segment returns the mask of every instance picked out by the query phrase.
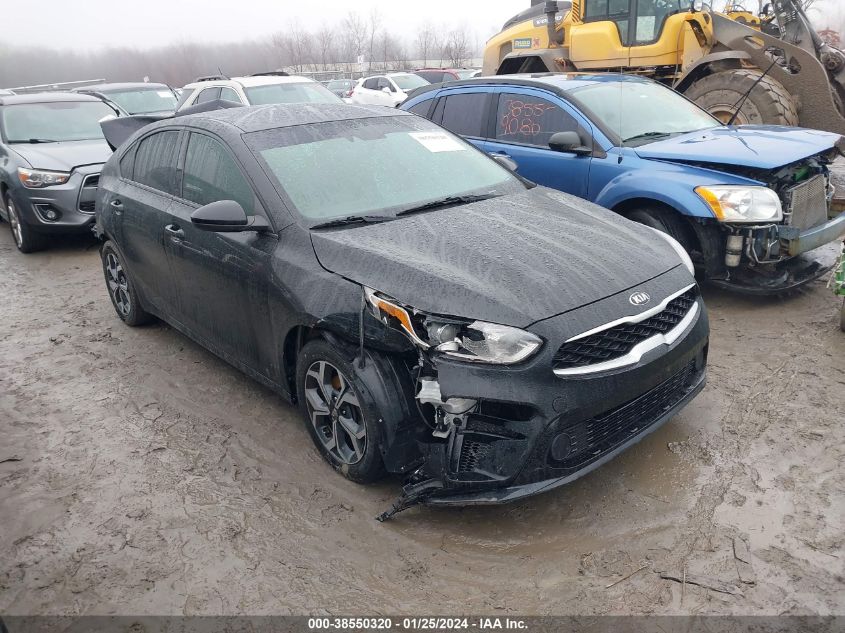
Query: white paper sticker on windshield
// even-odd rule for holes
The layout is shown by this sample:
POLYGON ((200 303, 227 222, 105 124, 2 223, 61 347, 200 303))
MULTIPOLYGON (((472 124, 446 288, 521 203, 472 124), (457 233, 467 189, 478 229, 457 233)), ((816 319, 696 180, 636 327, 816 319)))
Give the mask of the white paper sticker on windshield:
POLYGON ((444 152, 463 151, 467 149, 464 145, 460 144, 457 140, 442 132, 414 132, 408 134, 432 153, 444 152))
POLYGON ((158 96, 162 98, 169 98, 173 96, 171 92, 167 91, 157 91, 158 96))

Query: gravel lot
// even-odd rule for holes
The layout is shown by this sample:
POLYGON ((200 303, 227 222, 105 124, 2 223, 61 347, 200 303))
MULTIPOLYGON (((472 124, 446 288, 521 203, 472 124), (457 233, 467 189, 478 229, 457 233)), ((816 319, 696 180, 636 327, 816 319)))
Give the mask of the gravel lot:
POLYGON ((0 225, 0 594, 0 612, 8 614, 273 614, 329 612, 366 615, 403 613, 590 614, 620 613, 845 614, 845 337, 838 329, 838 303, 822 281, 788 299, 752 300, 705 289, 713 327, 709 386, 681 415, 621 457, 566 488, 508 507, 458 510, 412 509, 384 525, 372 520, 399 493, 397 480, 362 488, 332 473, 313 449, 297 410, 163 324, 130 330, 117 320, 106 296, 95 245, 83 239, 30 257, 16 253, 6 225, 0 225), (688 579, 686 585, 661 575, 688 579))

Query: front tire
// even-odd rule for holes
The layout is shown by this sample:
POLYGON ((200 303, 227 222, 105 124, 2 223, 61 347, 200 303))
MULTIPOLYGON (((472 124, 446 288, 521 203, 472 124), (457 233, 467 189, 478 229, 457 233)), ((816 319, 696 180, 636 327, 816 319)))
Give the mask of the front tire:
POLYGON ((378 422, 381 417, 366 385, 359 377, 354 362, 347 359, 325 340, 316 338, 305 345, 298 356, 296 372, 298 397, 305 415, 305 424, 317 448, 329 464, 347 478, 358 483, 370 483, 382 477, 386 472, 380 451, 381 431, 378 422))
POLYGON ((795 126, 799 125, 799 116, 795 100, 781 83, 769 76, 759 78, 764 74, 758 70, 735 69, 713 73, 694 82, 685 92, 685 96, 726 124, 733 117, 735 105, 742 100, 745 94, 751 91, 741 108, 735 122, 736 125, 750 124, 757 125, 776 125, 795 126))
POLYGON ((106 284, 112 304, 118 316, 129 326, 138 326, 147 323, 152 319, 151 315, 144 310, 140 302, 137 291, 127 271, 122 258, 112 241, 106 241, 101 250, 101 257, 106 284))
POLYGON ((7 193, 4 197, 3 202, 5 206, 11 232, 16 246, 21 253, 27 254, 35 252, 44 248, 45 244, 45 238, 33 230, 21 217, 20 212, 11 196, 7 193))

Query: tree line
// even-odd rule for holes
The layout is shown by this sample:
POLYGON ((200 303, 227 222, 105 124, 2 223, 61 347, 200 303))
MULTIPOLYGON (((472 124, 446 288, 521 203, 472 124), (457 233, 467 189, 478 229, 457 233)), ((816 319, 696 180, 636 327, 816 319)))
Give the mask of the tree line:
POLYGON ((329 70, 355 74, 387 69, 399 70, 418 65, 461 67, 480 54, 481 46, 468 28, 429 23, 422 24, 412 37, 403 38, 384 28, 381 14, 375 10, 365 15, 351 11, 339 22, 325 25, 315 30, 303 29, 294 19, 287 30, 248 42, 216 43, 182 42, 155 48, 112 47, 93 50, 68 50, 0 45, 0 87, 12 87, 104 78, 109 81, 141 81, 145 78, 178 87, 190 82, 199 76, 217 74, 235 76, 282 68, 295 72, 319 72, 329 70))

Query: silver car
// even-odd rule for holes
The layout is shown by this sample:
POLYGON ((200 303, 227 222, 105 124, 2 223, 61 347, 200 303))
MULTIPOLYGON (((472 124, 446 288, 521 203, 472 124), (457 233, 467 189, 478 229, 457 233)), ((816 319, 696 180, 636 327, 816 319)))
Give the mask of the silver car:
POLYGON ((71 93, 37 93, 32 95, 0 96, 0 217, 9 223, 17 247, 21 252, 28 253, 44 248, 48 235, 89 232, 94 222, 94 203, 100 169, 111 154, 99 124, 102 119, 117 114, 112 108, 96 97, 71 93))

